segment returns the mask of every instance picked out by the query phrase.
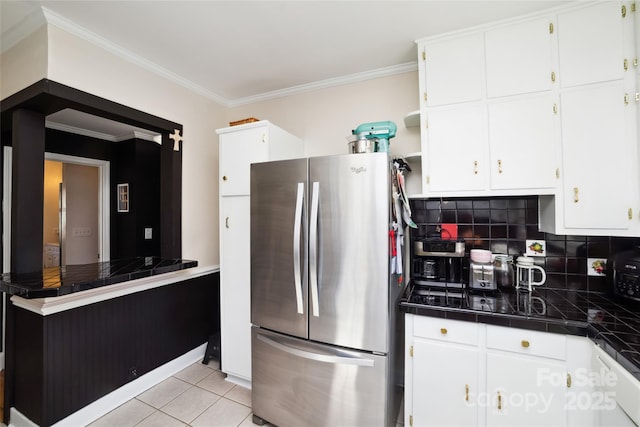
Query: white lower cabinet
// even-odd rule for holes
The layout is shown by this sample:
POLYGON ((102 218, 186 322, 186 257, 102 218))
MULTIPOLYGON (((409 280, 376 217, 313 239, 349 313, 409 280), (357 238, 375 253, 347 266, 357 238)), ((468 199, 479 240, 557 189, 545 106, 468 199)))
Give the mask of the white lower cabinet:
POLYGON ((416 426, 472 426, 478 423, 478 408, 473 399, 480 390, 479 371, 478 329, 476 324, 417 316, 413 316, 413 336, 405 337, 412 342, 408 360, 407 372, 412 384, 410 388, 405 387, 405 411, 409 411, 405 418, 405 424, 416 426))
POLYGON ((564 363, 560 361, 550 361, 543 358, 522 356, 516 353, 491 352, 487 354, 486 372, 487 384, 486 407, 486 421, 488 426, 529 426, 533 425, 558 426, 567 426, 566 399, 566 386, 562 381, 557 381, 566 377, 566 368, 564 363))
POLYGON ((590 338, 406 314, 406 331, 404 424, 408 426, 615 426, 637 425, 640 420, 640 382, 595 346, 590 338), (615 372, 616 382, 608 388, 597 385, 606 372, 615 372))

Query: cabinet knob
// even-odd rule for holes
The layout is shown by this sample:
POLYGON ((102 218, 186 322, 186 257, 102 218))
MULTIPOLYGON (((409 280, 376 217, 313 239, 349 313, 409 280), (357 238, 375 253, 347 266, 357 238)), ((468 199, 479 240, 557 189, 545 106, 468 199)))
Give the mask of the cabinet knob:
POLYGON ((441 328, 440 330, 441 334, 445 335, 448 332, 446 328, 441 328))
POLYGON ((552 71, 551 74, 551 81, 554 82, 556 81, 556 76, 555 72, 552 71))
POLYGON ((222 177, 223 181, 227 181, 228 179, 226 175, 222 177))
POLYGON ((530 344, 528 340, 522 340, 521 343, 522 347, 527 348, 531 345, 530 344))
POLYGON ((553 110, 552 108, 554 114, 557 114, 558 112, 558 107, 556 103, 554 103, 553 108, 553 110))

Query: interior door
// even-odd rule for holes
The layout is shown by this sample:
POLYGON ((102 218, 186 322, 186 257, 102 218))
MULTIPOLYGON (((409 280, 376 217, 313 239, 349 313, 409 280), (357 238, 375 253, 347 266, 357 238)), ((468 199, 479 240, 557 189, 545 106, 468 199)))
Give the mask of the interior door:
POLYGON ((250 234, 251 238, 251 321, 253 325, 304 338, 308 338, 307 305, 307 277, 306 246, 307 224, 306 218, 307 206, 307 159, 290 160, 251 164, 250 234))
POLYGON ((389 180, 389 156, 385 153, 364 154, 309 158, 310 210, 309 245, 310 339, 321 342, 353 348, 387 353, 388 349, 389 299, 389 266, 388 245, 390 185, 389 180))

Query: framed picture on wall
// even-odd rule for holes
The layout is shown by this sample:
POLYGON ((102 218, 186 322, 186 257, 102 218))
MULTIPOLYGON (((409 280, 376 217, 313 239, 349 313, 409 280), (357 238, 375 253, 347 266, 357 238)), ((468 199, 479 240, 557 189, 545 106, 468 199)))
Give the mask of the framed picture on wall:
POLYGON ((122 184, 117 184, 117 212, 129 212, 129 185, 126 183, 122 184))

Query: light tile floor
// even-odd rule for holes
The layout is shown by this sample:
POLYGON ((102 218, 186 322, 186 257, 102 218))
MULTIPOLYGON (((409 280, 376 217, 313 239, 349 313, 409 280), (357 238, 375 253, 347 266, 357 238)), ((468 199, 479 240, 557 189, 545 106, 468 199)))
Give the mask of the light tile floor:
POLYGON ((250 390, 226 381, 223 373, 219 372, 217 362, 212 360, 206 365, 195 363, 139 395, 90 424, 90 427, 171 427, 190 426, 194 427, 239 426, 243 427, 252 426, 251 395, 250 390))
MULTIPOLYGON (((211 360, 207 366, 198 362, 177 373, 105 415, 89 425, 89 427, 182 427, 186 426, 197 427, 255 427, 252 421, 251 393, 249 389, 225 381, 225 375, 219 371, 217 361, 211 360)), ((402 427, 402 409, 400 410, 397 427, 402 427)), ((273 427, 268 423, 264 427, 273 427)))

